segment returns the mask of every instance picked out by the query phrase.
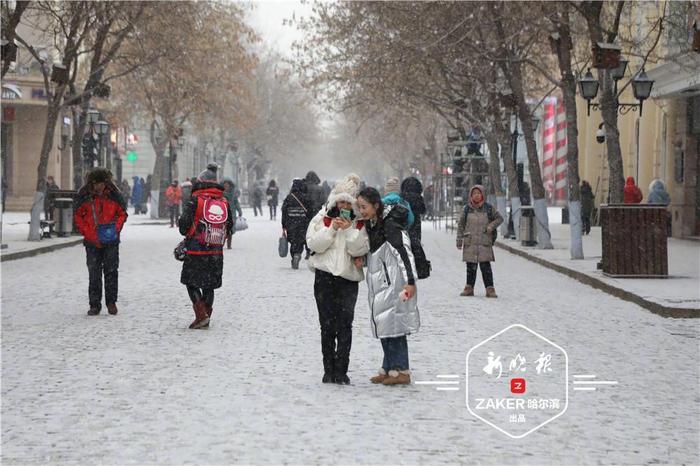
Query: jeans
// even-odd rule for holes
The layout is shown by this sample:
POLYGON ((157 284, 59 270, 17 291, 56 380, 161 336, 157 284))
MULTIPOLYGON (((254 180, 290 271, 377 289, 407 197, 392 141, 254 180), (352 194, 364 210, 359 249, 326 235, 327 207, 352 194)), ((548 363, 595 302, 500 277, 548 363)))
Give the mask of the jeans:
MULTIPOLYGON (((485 287, 493 287, 493 276, 491 267, 490 262, 479 262, 478 265, 481 270, 482 276, 484 283, 485 287)), ((467 262, 467 284, 473 287, 476 281, 477 269, 477 262, 467 262)))
POLYGON ((331 374, 336 376, 345 375, 348 371, 350 352, 352 344, 352 326, 354 318, 354 310, 358 295, 359 283, 342 278, 320 270, 316 270, 315 274, 314 293, 318 309, 321 332, 321 342, 324 370, 324 374, 331 374))
POLYGON ((272 220, 276 219, 277 207, 277 205, 269 205, 270 217, 271 221, 272 220))
POLYGON ((409 361, 407 341, 406 335, 398 337, 384 338, 380 339, 384 353, 382 367, 387 373, 391 370, 405 371, 409 369, 409 361))
POLYGON ((257 217, 259 212, 262 217, 263 214, 262 205, 261 201, 256 201, 253 206, 254 208, 254 216, 257 217))
POLYGON ((85 244, 87 264, 89 275, 89 303, 91 308, 101 309, 102 291, 104 274, 105 303, 110 304, 117 303, 118 287, 119 244, 115 244, 109 245, 99 248, 91 244, 85 244))

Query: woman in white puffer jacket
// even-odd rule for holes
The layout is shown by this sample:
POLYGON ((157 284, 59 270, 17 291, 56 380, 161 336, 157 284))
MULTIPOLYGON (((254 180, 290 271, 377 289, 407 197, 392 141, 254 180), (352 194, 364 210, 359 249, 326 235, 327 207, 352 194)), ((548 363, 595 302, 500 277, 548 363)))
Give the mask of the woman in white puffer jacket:
POLYGON ((363 267, 363 258, 369 250, 369 241, 363 221, 359 219, 356 203, 360 180, 356 174, 350 174, 336 184, 329 196, 326 204, 311 221, 307 230, 306 238, 307 246, 312 252, 309 265, 315 274, 314 293, 319 314, 324 371, 322 382, 348 385, 350 381, 347 375, 352 338, 352 326, 358 293, 358 283, 364 279, 363 267))

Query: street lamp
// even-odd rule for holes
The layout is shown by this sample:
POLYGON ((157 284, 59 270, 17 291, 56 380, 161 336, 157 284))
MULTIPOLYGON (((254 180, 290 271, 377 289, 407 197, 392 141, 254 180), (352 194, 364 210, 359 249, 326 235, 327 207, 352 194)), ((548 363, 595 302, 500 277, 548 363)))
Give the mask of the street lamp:
POLYGON ((96 131, 98 135, 103 136, 107 134, 109 130, 109 123, 103 120, 99 121, 95 124, 96 131))
MULTIPOLYGON (((615 92, 614 96, 615 110, 623 115, 639 107, 641 118, 642 112, 643 101, 649 98, 654 81, 650 79, 642 69, 639 74, 632 79, 633 92, 635 97, 640 103, 620 103, 617 96, 617 81, 623 77, 627 66, 627 60, 620 60, 619 66, 611 70, 611 75, 615 81, 615 92)), ((591 102, 597 95, 599 86, 598 82, 592 75, 589 69, 585 76, 579 80, 580 91, 583 98, 587 100, 588 112, 587 112, 590 117, 590 108, 598 109, 600 104, 591 102)))
POLYGON ((623 78, 626 73, 626 70, 629 62, 626 58, 621 57, 619 61, 619 65, 611 70, 611 76, 616 82, 623 78))
POLYGON ((595 98, 598 92, 599 84, 598 80, 594 78, 589 67, 587 72, 582 79, 579 80, 579 84, 580 90, 582 96, 587 102, 588 106, 587 110, 588 116, 590 116, 591 100, 595 98))
POLYGON ((101 115, 99 111, 94 109, 90 109, 87 113, 87 123, 91 125, 95 125, 101 118, 101 115))
POLYGON ((641 72, 632 80, 633 93, 635 98, 640 101, 639 108, 640 106, 640 117, 642 114, 642 109, 643 101, 650 97, 652 86, 653 88, 654 81, 650 79, 642 68, 641 72))

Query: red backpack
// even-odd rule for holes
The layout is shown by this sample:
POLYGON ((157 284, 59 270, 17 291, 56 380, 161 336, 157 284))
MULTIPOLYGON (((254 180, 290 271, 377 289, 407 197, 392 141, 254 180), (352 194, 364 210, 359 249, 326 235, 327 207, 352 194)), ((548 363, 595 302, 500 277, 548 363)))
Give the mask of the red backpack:
POLYGON ((198 202, 194 220, 192 226, 187 235, 193 237, 203 246, 224 246, 227 236, 228 205, 225 199, 218 197, 212 197, 205 195, 197 195, 198 202), (198 228, 199 224, 203 226, 198 228))

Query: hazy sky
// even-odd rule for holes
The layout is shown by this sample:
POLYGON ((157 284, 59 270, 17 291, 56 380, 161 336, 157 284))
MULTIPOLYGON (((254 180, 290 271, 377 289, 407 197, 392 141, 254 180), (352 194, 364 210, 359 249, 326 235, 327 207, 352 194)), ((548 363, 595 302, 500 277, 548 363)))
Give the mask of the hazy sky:
POLYGON ((292 1, 255 1, 249 2, 253 5, 252 10, 249 14, 250 23, 258 32, 264 43, 275 48, 284 54, 290 53, 292 43, 301 38, 301 34, 297 31, 295 26, 283 25, 284 20, 288 20, 294 17, 298 18, 311 14, 311 4, 308 2, 292 1))

